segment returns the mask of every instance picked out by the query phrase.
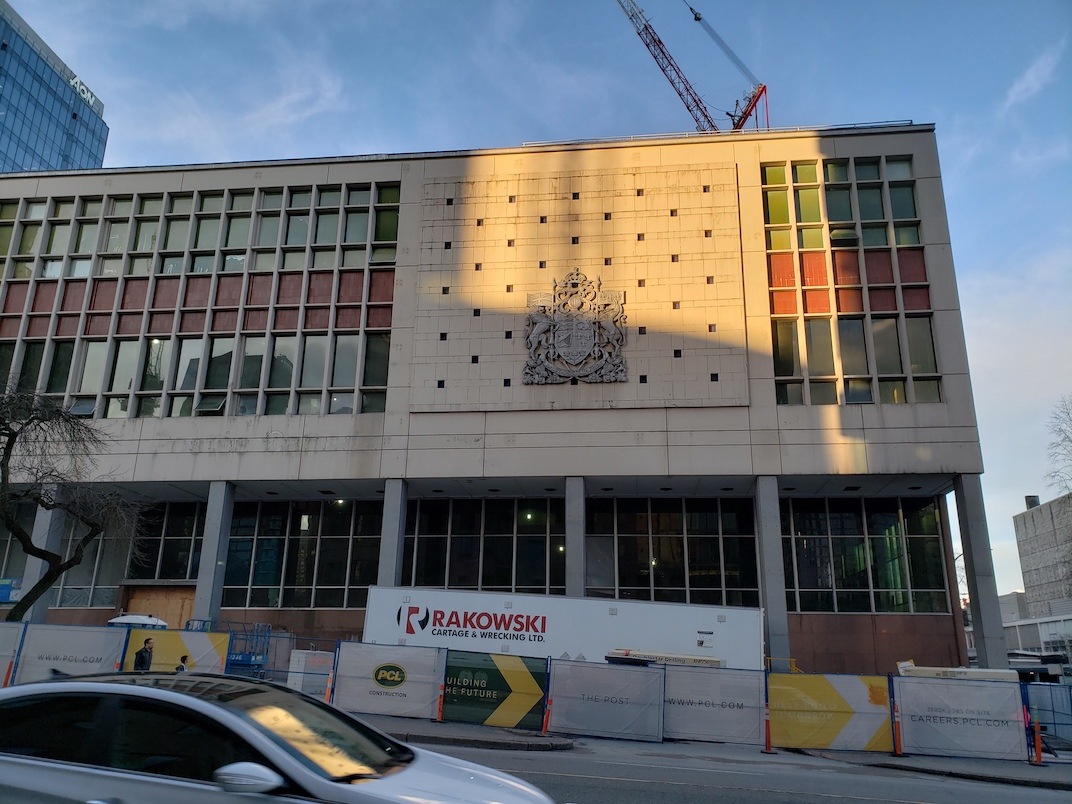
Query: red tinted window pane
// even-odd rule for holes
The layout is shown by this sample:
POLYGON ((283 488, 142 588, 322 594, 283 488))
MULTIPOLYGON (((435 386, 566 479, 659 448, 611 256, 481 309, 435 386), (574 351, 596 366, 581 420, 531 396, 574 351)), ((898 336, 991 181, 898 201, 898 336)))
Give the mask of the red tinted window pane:
POLYGON ((770 293, 771 299, 771 310, 772 314, 791 314, 796 312, 796 294, 792 291, 775 291, 770 293))
POLYGON ((769 287, 795 287, 795 272, 792 254, 772 254, 768 257, 769 287))
POLYGON ((84 334, 95 336, 107 335, 109 330, 110 320, 110 315, 91 315, 87 317, 84 334))
POLYGON ((381 307, 368 307, 367 326, 370 328, 389 328, 391 325, 393 307, 387 306, 381 307))
POLYGON ((373 271, 370 276, 370 281, 369 302, 391 302, 393 298, 394 271, 373 271))
POLYGON ((835 281, 836 285, 860 285, 860 273, 858 253, 854 251, 833 251, 835 281))
POLYGON ((119 315, 117 330, 118 333, 124 335, 135 335, 140 333, 141 327, 142 313, 126 313, 119 315))
POLYGON ((149 319, 148 332, 152 334, 164 334, 171 332, 174 314, 170 312, 157 312, 150 314, 149 319))
POLYGON ((906 310, 929 310, 931 306, 928 287, 925 286, 921 287, 912 287, 903 289, 904 306, 906 310))
POLYGON ((268 305, 271 299, 272 279, 272 275, 266 274, 258 274, 252 275, 247 295, 247 304, 268 305))
POLYGON ((32 309, 35 312, 51 312, 57 291, 57 282, 38 282, 36 287, 32 309))
POLYGON ((0 320, 0 336, 7 337, 17 337, 21 326, 21 317, 5 317, 0 320))
POLYGON ((98 280, 94 282, 90 303, 90 309, 95 310, 108 310, 112 309, 117 289, 117 280, 98 280))
MULTIPOLYGON (((3 309, 7 313, 21 313, 25 308, 25 304, 28 293, 28 284, 13 284, 8 286, 3 309)), ((74 309, 80 309, 81 296, 79 296, 79 306, 74 309)))
POLYGON ((825 252, 806 252, 801 255, 802 265, 803 285, 812 287, 828 285, 828 278, 825 252))
POLYGON ((183 313, 180 320, 180 332, 187 333, 201 333, 204 329, 207 314, 203 311, 191 312, 183 313))
POLYGON ((892 284, 894 281, 893 277, 892 260, 889 250, 867 250, 865 254, 865 266, 868 284, 892 284))
POLYGON ((242 286, 243 276, 235 275, 237 276, 222 276, 218 278, 216 297, 216 305, 228 307, 232 306, 237 307, 240 301, 242 293, 242 286))
MULTIPOLYGON (((61 310, 67 312, 76 312, 81 310, 83 300, 86 286, 86 281, 70 281, 68 280, 65 285, 61 306, 61 310)), ((9 291, 14 288, 9 288, 9 291)))
POLYGON ((894 288, 871 288, 869 291, 869 301, 872 312, 896 311, 896 296, 894 288))
POLYGON ((927 282, 927 274, 924 259, 924 253, 922 249, 898 249, 897 253, 901 283, 927 282))
POLYGON ((862 291, 858 289, 837 289, 836 294, 838 312, 863 312, 862 291))
POLYGON ((329 327, 330 319, 330 308, 307 308, 305 315, 305 330, 316 329, 325 330, 329 327))
POLYGON ((277 302, 283 304, 296 304, 300 302, 303 277, 302 273, 287 273, 279 275, 279 282, 277 294, 277 302))
POLYGON ((330 303, 333 281, 333 275, 330 273, 312 273, 309 278, 309 284, 307 294, 307 302, 317 304, 325 304, 330 303))
POLYGON ((51 317, 48 316, 34 316, 29 319, 26 334, 31 337, 47 337, 51 317))
POLYGON ((344 271, 340 273, 340 283, 338 299, 339 302, 361 302, 363 295, 364 271, 344 271))
POLYGON ((145 301, 147 297, 148 283, 148 279, 144 278, 128 278, 125 283, 121 303, 121 308, 128 310, 143 309, 145 305, 145 301))
POLYGON ((212 326, 213 332, 233 332, 236 330, 238 321, 238 310, 224 310, 213 313, 212 326))
POLYGON ((804 309, 806 313, 817 313, 830 312, 830 298, 827 290, 804 290, 804 309))
POLYGON ((208 305, 211 282, 211 277, 207 276, 189 277, 184 298, 184 307, 207 307, 208 305))
POLYGON ((279 330, 296 330, 298 325, 299 309, 280 309, 275 311, 274 329, 279 330))
POLYGON ((179 282, 178 278, 161 278, 157 280, 154 294, 153 307, 157 309, 174 309, 177 305, 179 282))
POLYGON ((245 316, 245 323, 243 329, 248 332, 265 332, 267 329, 268 315, 268 311, 264 309, 255 309, 253 310, 247 310, 245 316))
POLYGON ((336 329, 359 329, 361 321, 361 311, 359 307, 341 307, 336 309, 336 329))
MULTIPOLYGON (((58 319, 56 334, 60 336, 73 336, 77 334, 78 330, 78 316, 63 316, 58 319)), ((16 325, 18 320, 16 318, 16 325)))

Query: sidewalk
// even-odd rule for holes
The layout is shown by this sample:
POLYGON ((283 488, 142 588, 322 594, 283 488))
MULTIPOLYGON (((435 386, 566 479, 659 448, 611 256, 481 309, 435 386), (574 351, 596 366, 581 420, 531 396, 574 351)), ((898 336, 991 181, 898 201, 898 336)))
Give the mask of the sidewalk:
MULTIPOLYGON (((803 753, 833 761, 974 780, 1058 790, 1072 790, 1072 754, 1056 758, 1043 754, 1043 766, 1034 766, 1025 761, 1009 761, 955 757, 941 757, 917 755, 897 757, 887 753, 847 751, 776 749, 780 753, 803 753)), ((420 719, 373 715, 357 715, 380 730, 406 742, 429 745, 452 745, 501 750, 571 750, 574 746, 574 739, 566 736, 464 723, 442 723, 420 719)), ((693 743, 708 746, 712 755, 717 755, 722 748, 720 743, 693 743)))

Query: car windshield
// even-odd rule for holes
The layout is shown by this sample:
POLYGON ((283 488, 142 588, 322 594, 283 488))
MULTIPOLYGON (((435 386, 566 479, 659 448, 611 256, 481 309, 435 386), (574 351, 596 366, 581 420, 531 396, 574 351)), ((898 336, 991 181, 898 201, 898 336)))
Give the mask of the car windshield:
POLYGON ((336 781, 353 781, 378 776, 412 759, 412 753, 405 746, 363 726, 360 722, 329 706, 285 688, 237 679, 182 674, 177 676, 141 677, 135 683, 171 689, 191 695, 236 713, 313 771, 336 781))

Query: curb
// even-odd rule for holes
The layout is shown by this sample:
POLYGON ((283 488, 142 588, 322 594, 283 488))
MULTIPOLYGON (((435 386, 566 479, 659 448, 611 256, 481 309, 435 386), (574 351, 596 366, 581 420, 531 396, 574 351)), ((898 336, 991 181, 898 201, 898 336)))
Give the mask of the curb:
POLYGON ((411 732, 400 730, 392 730, 388 732, 391 736, 408 743, 444 745, 460 745, 470 747, 495 750, 550 751, 574 749, 573 740, 557 737, 516 736, 508 733, 494 736, 478 736, 438 735, 425 732, 411 732))
POLYGON ((971 772, 922 767, 900 765, 895 763, 883 762, 879 763, 868 763, 869 766, 927 774, 968 780, 1056 790, 1063 790, 1072 791, 1072 782, 1067 782, 1039 779, 1029 779, 1018 777, 999 777, 992 775, 972 773, 971 772))

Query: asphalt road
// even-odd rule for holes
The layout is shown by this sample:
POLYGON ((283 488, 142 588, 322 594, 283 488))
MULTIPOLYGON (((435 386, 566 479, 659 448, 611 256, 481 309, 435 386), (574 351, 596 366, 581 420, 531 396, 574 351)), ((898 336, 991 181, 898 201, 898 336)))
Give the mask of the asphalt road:
POLYGON ((846 804, 853 802, 933 802, 937 804, 986 804, 990 802, 1023 804, 1068 802, 1069 792, 958 779, 853 764, 825 758, 782 751, 766 756, 753 747, 687 743, 659 744, 586 738, 577 740, 573 751, 501 751, 452 746, 430 746, 436 750, 505 770, 538 785, 560 804, 706 804, 717 801, 846 804))

